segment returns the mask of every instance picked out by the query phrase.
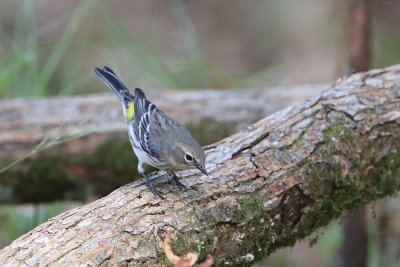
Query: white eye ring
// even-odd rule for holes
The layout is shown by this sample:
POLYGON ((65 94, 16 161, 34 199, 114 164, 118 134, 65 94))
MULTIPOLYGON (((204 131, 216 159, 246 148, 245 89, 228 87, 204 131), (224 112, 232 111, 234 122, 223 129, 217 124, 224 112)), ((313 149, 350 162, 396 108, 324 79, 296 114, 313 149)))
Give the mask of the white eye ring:
POLYGON ((189 154, 185 154, 185 160, 189 162, 191 162, 193 159, 193 157, 189 154))

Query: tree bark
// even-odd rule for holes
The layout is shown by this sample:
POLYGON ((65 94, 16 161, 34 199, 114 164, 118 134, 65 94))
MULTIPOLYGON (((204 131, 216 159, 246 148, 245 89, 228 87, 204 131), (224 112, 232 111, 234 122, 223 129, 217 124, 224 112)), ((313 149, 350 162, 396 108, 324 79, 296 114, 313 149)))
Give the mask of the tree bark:
POLYGON ((190 251, 198 252, 201 263, 209 253, 213 255, 217 267, 226 263, 242 266, 265 257, 277 248, 294 245, 296 241, 310 235, 333 220, 343 216, 347 211, 380 198, 397 193, 400 187, 400 93, 400 65, 391 68, 356 74, 339 80, 331 89, 324 92, 319 96, 280 111, 217 143, 206 147, 208 177, 194 170, 179 172, 182 182, 190 188, 181 192, 163 176, 153 180, 169 200, 163 201, 154 197, 141 179, 116 190, 104 198, 63 213, 49 220, 16 240, 9 246, 0 251, 0 262, 6 266, 76 266, 82 264, 86 266, 161 266, 166 264, 161 241, 167 234, 174 237, 174 254, 183 255, 190 251))
MULTIPOLYGON (((126 125, 124 120, 121 106, 115 95, 109 94, 82 96, 46 98, 30 99, 0 100, 0 164, 13 158, 17 158, 31 151, 33 147, 47 136, 76 135, 87 132, 94 132, 98 134, 86 136, 85 141, 69 142, 66 146, 58 147, 59 153, 68 152, 79 153, 93 149, 110 137, 113 131, 126 132, 126 125)), ((324 89, 328 88, 328 85, 311 85, 288 88, 260 89, 229 91, 217 90, 149 92, 148 96, 157 106, 171 116, 184 124, 195 124, 204 119, 212 119, 219 122, 226 122, 233 125, 236 131, 272 113, 297 102, 302 101, 312 96, 317 96, 324 89)))

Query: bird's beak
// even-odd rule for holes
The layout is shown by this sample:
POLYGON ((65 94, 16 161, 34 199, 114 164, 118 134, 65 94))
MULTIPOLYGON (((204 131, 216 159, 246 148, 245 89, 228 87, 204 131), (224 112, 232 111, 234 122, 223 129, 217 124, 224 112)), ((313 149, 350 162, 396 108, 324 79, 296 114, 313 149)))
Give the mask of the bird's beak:
POLYGON ((197 164, 195 165, 196 167, 197 168, 206 175, 208 176, 208 173, 204 165, 197 164))

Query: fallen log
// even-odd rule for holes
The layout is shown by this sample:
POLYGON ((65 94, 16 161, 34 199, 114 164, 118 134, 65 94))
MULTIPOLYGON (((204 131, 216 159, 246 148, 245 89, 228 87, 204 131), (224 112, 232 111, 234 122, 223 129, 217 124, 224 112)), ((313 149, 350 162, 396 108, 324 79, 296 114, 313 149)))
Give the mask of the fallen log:
POLYGON ((261 259, 280 247, 293 246, 297 240, 304 238, 352 209, 380 198, 396 194, 400 188, 400 93, 400 64, 390 68, 355 74, 338 80, 334 86, 317 97, 311 98, 302 103, 286 108, 263 119, 241 131, 206 148, 208 177, 194 170, 178 172, 182 182, 190 188, 181 192, 163 176, 153 181, 169 200, 163 201, 154 197, 141 179, 118 189, 107 196, 86 205, 63 213, 45 222, 0 251, 0 261, 5 266, 98 266, 102 265, 161 266, 166 264, 166 259, 163 255, 162 239, 168 235, 174 237, 173 253, 184 256, 189 252, 198 252, 200 262, 204 262, 208 254, 212 254, 216 266, 227 264, 248 265, 254 260, 261 259))
MULTIPOLYGON (((40 142, 48 136, 56 137, 62 135, 67 136, 88 133, 97 133, 86 136, 83 143, 82 139, 70 142, 63 146, 57 147, 59 154, 71 152, 76 153, 91 151, 113 135, 114 131, 126 133, 126 126, 123 116, 122 109, 116 97, 111 93, 83 96, 23 99, 8 99, 0 100, 0 163, 20 157, 30 151, 40 142)), ((229 91, 222 90, 174 91, 167 91, 149 92, 148 97, 160 108, 177 120, 185 124, 195 124, 205 119, 211 119, 218 122, 225 122, 232 125, 236 131, 272 113, 297 102, 319 94, 321 90, 328 87, 328 85, 309 85, 296 87, 229 91)))

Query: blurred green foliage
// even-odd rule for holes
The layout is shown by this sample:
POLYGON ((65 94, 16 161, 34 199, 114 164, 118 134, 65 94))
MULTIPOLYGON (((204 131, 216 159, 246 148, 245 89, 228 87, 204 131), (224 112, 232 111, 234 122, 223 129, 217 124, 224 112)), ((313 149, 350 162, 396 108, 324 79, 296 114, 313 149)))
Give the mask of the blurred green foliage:
MULTIPOLYGON (((314 57, 322 58, 318 61, 332 69, 318 53, 325 53, 327 57, 337 58, 344 51, 345 22, 336 16, 327 17, 323 14, 340 14, 341 5, 336 6, 326 0, 317 4, 310 0, 302 0, 303 6, 318 6, 319 10, 307 10, 310 15, 293 15, 288 8, 292 3, 288 0, 278 3, 258 1, 245 5, 237 1, 222 11, 224 5, 215 3, 210 8, 211 15, 204 12, 202 5, 178 0, 171 0, 156 4, 152 2, 143 6, 137 2, 119 1, 112 3, 105 1, 76 1, 70 6, 65 6, 65 12, 53 17, 42 10, 47 4, 31 0, 13 1, 13 7, 4 10, 15 12, 10 29, 0 31, 0 97, 22 97, 56 95, 65 95, 106 91, 92 72, 94 66, 111 65, 129 85, 133 80, 135 85, 149 89, 172 88, 178 89, 197 88, 245 88, 257 86, 272 86, 284 83, 297 73, 313 67, 318 71, 322 67, 311 62, 314 57), (224 59, 225 64, 218 64, 213 57, 226 51, 214 52, 209 50, 224 47, 219 44, 225 42, 226 50, 242 52, 224 59), (221 29, 209 33, 199 32, 207 18, 204 14, 211 16, 221 29), (135 23, 148 23, 147 19, 139 18, 147 13, 147 17, 155 14, 150 26, 136 25, 135 23), (199 8, 203 13, 196 14, 188 8, 199 8), (159 10, 170 14, 157 18, 159 10), (304 60, 311 61, 307 68, 303 68, 304 60), (316 26, 310 31, 308 19, 316 26), (125 8, 132 13, 132 17, 125 11, 120 8, 125 8), (239 34, 228 34, 235 29, 239 34), (322 19, 315 16, 320 11, 322 19), (307 44, 311 49, 305 51, 307 44), (277 16, 281 13, 289 16, 277 16)), ((391 21, 381 14, 387 7, 383 4, 375 15, 372 39, 372 62, 376 68, 398 63, 400 58, 400 37, 390 25, 391 21)), ((322 80, 304 73, 299 80, 309 81, 322 80)), ((333 70, 328 82, 334 81, 337 70, 333 70)), ((342 69, 343 62, 336 62, 336 69, 342 69)), ((324 74, 313 70, 315 76, 324 74)), ((333 61, 326 57, 327 62, 333 61)))
POLYGON ((91 91, 89 84, 96 78, 92 72, 93 66, 81 72, 82 68, 80 64, 88 51, 95 50, 99 57, 104 57, 103 63, 115 67, 117 63, 127 65, 131 79, 138 79, 145 76, 160 87, 174 88, 209 87, 219 84, 224 86, 230 79, 217 68, 204 61, 196 33, 189 16, 182 2, 178 1, 171 1, 171 8, 184 37, 188 55, 182 55, 182 58, 174 60, 173 66, 167 62, 160 54, 133 29, 128 26, 125 20, 121 17, 106 4, 100 1, 80 1, 69 18, 57 18, 39 27, 37 25, 33 0, 21 0, 15 16, 14 31, 12 43, 7 47, 0 50, 0 96, 7 97, 20 97, 54 95, 67 95, 91 91), (61 28, 59 19, 68 19, 59 38, 53 41, 43 41, 40 33, 61 28), (101 28, 103 40, 91 39, 90 28, 101 28), (108 47, 101 46, 103 42, 107 43, 108 47))
MULTIPOLYGON (((311 0, 302 0, 303 6, 315 6, 316 10, 308 9, 309 15, 293 15, 288 8, 292 3, 288 0, 277 3, 258 1, 245 5, 237 1, 220 11, 225 5, 215 3, 210 8, 211 15, 221 28, 231 24, 232 30, 249 32, 233 35, 225 33, 230 27, 222 28, 219 37, 216 30, 207 34, 199 31, 200 26, 207 22, 202 5, 178 0, 171 0, 156 4, 141 5, 137 2, 119 1, 115 3, 104 1, 76 1, 59 16, 45 16, 46 20, 41 19, 38 7, 44 8, 46 3, 41 4, 32 0, 13 1, 15 8, 10 8, 15 14, 10 33, 4 30, 0 34, 0 97, 21 97, 55 95, 66 95, 105 91, 92 73, 94 65, 109 65, 117 70, 124 80, 147 89, 174 88, 242 88, 280 84, 290 80, 295 73, 312 67, 320 69, 320 65, 308 64, 308 68, 302 68, 304 59, 310 55, 309 61, 323 51, 328 57, 331 52, 333 59, 342 54, 345 24, 340 16, 324 16, 324 14, 340 14, 341 5, 336 6, 326 0, 317 5, 311 0), (218 54, 209 50, 224 41, 226 50, 241 51, 233 58, 225 58, 225 68, 209 57, 218 54), (163 12, 168 12, 170 16, 154 17, 149 27, 138 27, 131 21, 149 23, 140 17, 142 12, 148 12, 147 16, 152 16, 161 5, 163 12), (308 47, 316 42, 310 38, 315 38, 319 43, 308 51, 304 49, 303 41, 310 39, 308 47), (178 48, 171 45, 173 39, 180 39, 178 48), (203 13, 190 12, 189 8, 200 8, 203 13), (117 8, 129 9, 135 17, 130 17, 126 11, 117 8), (311 30, 307 29, 311 21, 315 27, 311 30), (240 64, 242 71, 232 71, 240 64), (320 11, 322 19, 315 16, 320 11), (289 16, 277 16, 285 13, 289 16), (284 51, 287 47, 293 51, 284 51)), ((375 14, 372 44, 372 62, 376 68, 398 63, 400 58, 400 35, 396 33, 392 14, 389 19, 382 15, 388 6, 383 3, 375 14)), ((320 80, 304 73, 299 80, 320 80)), ((336 69, 343 69, 338 65, 344 62, 336 62, 336 69)), ((323 75, 314 70, 314 76, 323 75)), ((332 82, 335 76, 326 81, 332 82)), ((224 47, 219 45, 214 48, 224 47)))
POLYGON ((77 187, 74 183, 68 176, 65 171, 61 168, 59 163, 53 158, 42 157, 31 164, 27 172, 25 173, 20 173, 19 177, 17 177, 13 192, 14 199, 19 203, 34 202, 32 203, 48 202, 65 198, 67 193, 77 187))
MULTIPOLYGON (((79 84, 79 80, 68 79, 65 83, 70 84, 69 86, 59 86, 57 91, 51 91, 51 83, 58 66, 69 57, 68 50, 73 44, 74 33, 80 24, 83 16, 87 11, 90 6, 92 1, 83 1, 71 17, 60 38, 55 42, 40 42, 40 33, 54 27, 59 21, 50 21, 41 28, 37 27, 33 0, 21 0, 15 16, 13 39, 9 48, 0 50, 0 96, 11 97, 41 96, 44 95, 69 93, 73 88, 79 84)), ((65 78, 71 77, 70 73, 77 68, 67 68, 65 72, 65 78)))

